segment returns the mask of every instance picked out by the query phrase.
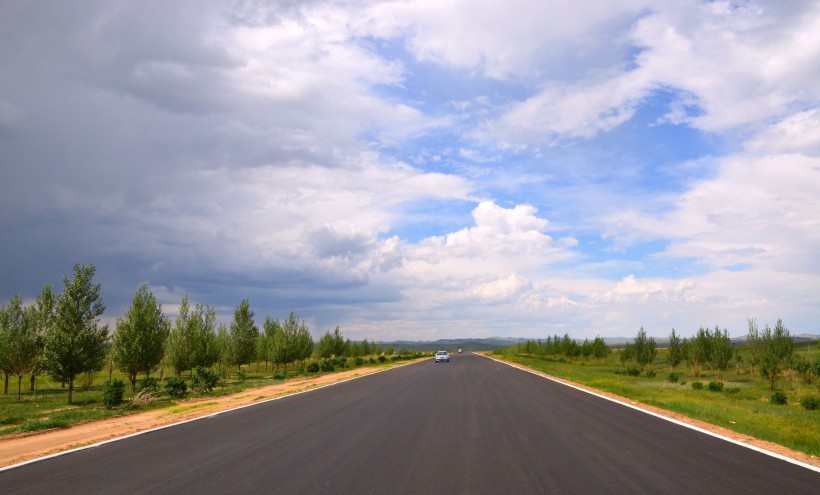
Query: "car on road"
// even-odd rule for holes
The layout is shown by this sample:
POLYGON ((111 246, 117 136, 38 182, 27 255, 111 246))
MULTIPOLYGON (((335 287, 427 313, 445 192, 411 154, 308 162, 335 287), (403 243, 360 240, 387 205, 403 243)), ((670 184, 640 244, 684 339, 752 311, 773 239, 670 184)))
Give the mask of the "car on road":
POLYGON ((446 351, 437 351, 435 357, 435 362, 437 363, 443 361, 449 362, 450 361, 450 357, 448 352, 446 351))

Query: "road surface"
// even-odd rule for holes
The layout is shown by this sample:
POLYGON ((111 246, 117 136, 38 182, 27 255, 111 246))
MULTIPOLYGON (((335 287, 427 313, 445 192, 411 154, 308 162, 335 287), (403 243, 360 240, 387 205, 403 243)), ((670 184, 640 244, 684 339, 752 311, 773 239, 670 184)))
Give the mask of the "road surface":
POLYGON ((510 367, 477 355, 453 355, 450 363, 433 363, 433 359, 328 387, 161 430, 0 472, 0 493, 122 494, 195 493, 273 493, 316 494, 459 493, 649 494, 820 493, 820 474, 510 367))

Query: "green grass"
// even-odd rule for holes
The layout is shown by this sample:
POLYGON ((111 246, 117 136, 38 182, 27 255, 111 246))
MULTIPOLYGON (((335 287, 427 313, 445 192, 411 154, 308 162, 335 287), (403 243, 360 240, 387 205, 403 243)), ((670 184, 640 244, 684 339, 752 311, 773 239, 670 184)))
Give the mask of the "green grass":
POLYGON ((802 397, 820 395, 820 388, 816 383, 804 385, 796 374, 789 372, 778 383, 779 389, 788 394, 789 404, 784 406, 773 405, 769 401, 772 392, 762 378, 752 375, 748 369, 742 369, 739 375, 735 369, 723 374, 724 391, 693 390, 690 383, 700 380, 705 386, 711 381, 719 381, 715 371, 704 371, 699 378, 692 376, 684 365, 673 371, 679 378, 676 384, 667 380, 672 369, 660 364, 665 362, 665 350, 660 350, 654 364, 647 368, 656 372, 656 377, 650 378, 643 375, 635 377, 620 373, 624 369, 619 363, 617 351, 602 361, 566 360, 528 356, 502 356, 508 360, 562 378, 643 403, 678 413, 760 439, 773 442, 810 455, 820 456, 820 410, 806 410, 798 404, 802 397), (732 388, 739 388, 734 394, 725 391, 732 388))

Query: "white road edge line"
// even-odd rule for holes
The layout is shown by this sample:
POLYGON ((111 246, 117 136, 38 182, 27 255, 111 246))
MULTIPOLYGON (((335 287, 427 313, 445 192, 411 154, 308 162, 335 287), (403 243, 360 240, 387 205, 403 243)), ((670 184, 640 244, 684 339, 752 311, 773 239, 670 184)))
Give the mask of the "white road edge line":
POLYGON ((363 375, 354 376, 343 380, 272 398, 216 412, 215 413, 165 425, 92 444, 32 459, 4 467, 0 467, 0 472, 10 470, 31 464, 93 448, 145 434, 165 429, 200 420, 212 418, 219 415, 273 401, 318 390, 357 379, 363 378, 399 368, 405 366, 415 364, 422 361, 413 361, 415 362, 406 363, 363 375))
POLYGON ((799 466, 816 472, 820 473, 820 468, 786 456, 724 436, 672 418, 648 410, 580 387, 565 382, 551 377, 534 370, 502 360, 478 354, 494 361, 535 375, 597 397, 605 399, 610 401, 673 423, 705 434, 764 454, 799 466))

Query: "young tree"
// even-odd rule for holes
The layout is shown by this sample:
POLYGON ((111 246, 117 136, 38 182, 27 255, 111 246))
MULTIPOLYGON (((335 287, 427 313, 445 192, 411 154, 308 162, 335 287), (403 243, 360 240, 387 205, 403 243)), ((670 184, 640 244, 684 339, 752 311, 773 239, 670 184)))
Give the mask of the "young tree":
POLYGON ((161 305, 157 303, 155 297, 148 288, 147 284, 142 284, 137 291, 125 316, 117 321, 115 333, 113 337, 112 358, 117 367, 128 374, 133 393, 136 387, 137 373, 143 372, 148 376, 161 363, 167 338, 170 330, 170 325, 167 319, 162 313, 161 305))
POLYGON ((181 377, 182 372, 193 368, 192 360, 194 339, 191 334, 189 299, 187 293, 182 300, 179 311, 179 315, 175 320, 173 329, 170 330, 166 343, 166 361, 174 368, 177 378, 181 377))
POLYGON ((680 337, 676 333, 674 328, 673 328, 669 338, 669 342, 667 352, 667 362, 674 371, 684 358, 684 354, 683 343, 680 337))
POLYGON ((0 317, 0 337, 3 341, 3 370, 6 376, 5 393, 8 393, 8 376, 16 376, 18 383, 18 390, 17 399, 21 400, 21 383, 24 375, 30 373, 35 365, 38 354, 38 350, 34 326, 34 308, 25 308, 19 295, 15 295, 8 306, 0 317))
POLYGON ((773 331, 766 325, 761 335, 760 342, 760 367, 761 375, 769 381, 770 390, 774 390, 777 382, 782 372, 790 366, 793 353, 794 343, 789 332, 783 325, 779 319, 773 331))
POLYGON ((314 349, 314 343, 307 324, 304 320, 300 320, 297 330, 294 343, 294 360, 299 361, 303 367, 305 362, 313 353, 314 349))
POLYGON ((220 324, 217 326, 216 339, 216 347, 218 351, 218 356, 217 365, 220 372, 224 369, 227 370, 233 359, 232 341, 228 329, 225 324, 220 324))
POLYGON ((717 325, 714 332, 711 336, 712 343, 710 348, 711 352, 711 363, 714 368, 718 370, 718 379, 723 380, 723 373, 730 367, 733 353, 731 342, 729 335, 728 330, 721 331, 717 325))
POLYGON ((242 364, 250 364, 255 355, 256 340, 259 332, 253 321, 254 313, 250 308, 249 302, 246 298, 240 304, 235 311, 234 316, 234 320, 231 324, 230 329, 233 351, 233 363, 241 369, 242 364))
POLYGON ((608 356, 611 352, 610 348, 607 345, 603 338, 596 336, 592 343, 592 355, 597 359, 602 359, 608 356))
POLYGON ((642 326, 633 341, 632 346, 636 362, 640 365, 642 370, 645 370, 647 366, 653 362, 657 352, 655 339, 647 336, 645 331, 642 326))
POLYGON ((711 339, 710 334, 707 330, 700 328, 695 336, 690 339, 684 339, 684 355, 691 372, 693 376, 698 377, 700 376, 704 365, 708 364, 710 359, 710 343, 711 339))
POLYGON ((86 265, 75 264, 74 269, 74 279, 64 278, 64 290, 58 297, 56 303, 56 316, 54 324, 46 333, 43 354, 44 366, 55 380, 68 383, 69 389, 68 403, 72 404, 74 383, 77 376, 84 373, 102 370, 105 357, 108 329, 107 325, 100 326, 98 318, 104 311, 105 307, 102 301, 99 284, 93 284, 95 269, 94 264, 86 265))
POLYGON ((346 355, 345 341, 337 325, 333 333, 328 331, 321 337, 316 348, 316 352, 320 358, 329 358, 336 355, 338 357, 346 355))
POLYGON ((50 283, 44 285, 34 304, 35 318, 33 323, 38 352, 33 366, 30 373, 30 391, 34 391, 36 379, 42 368, 42 358, 45 341, 45 336, 49 329, 54 325, 55 313, 55 297, 53 291, 53 287, 50 283))
POLYGON ((750 367, 750 371, 753 376, 755 373, 755 368, 760 361, 761 345, 761 337, 755 318, 748 318, 748 334, 747 339, 748 359, 750 367))
POLYGON ((220 359, 220 351, 218 347, 216 331, 216 316, 215 309, 210 305, 197 304, 194 311, 187 320, 188 329, 186 334, 190 340, 190 346, 191 352, 190 357, 192 367, 202 367, 209 368, 220 359))

